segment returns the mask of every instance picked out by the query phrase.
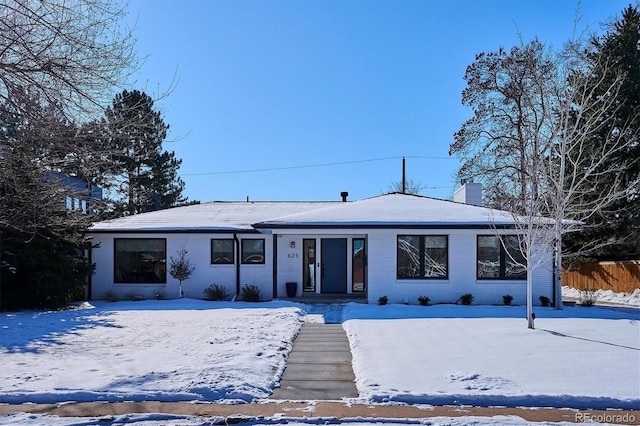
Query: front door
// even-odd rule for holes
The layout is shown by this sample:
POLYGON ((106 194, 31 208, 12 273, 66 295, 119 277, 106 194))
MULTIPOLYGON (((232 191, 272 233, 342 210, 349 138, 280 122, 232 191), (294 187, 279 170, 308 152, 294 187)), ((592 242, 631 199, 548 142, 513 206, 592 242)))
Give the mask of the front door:
POLYGON ((347 238, 323 238, 321 241, 321 293, 347 293, 347 238))

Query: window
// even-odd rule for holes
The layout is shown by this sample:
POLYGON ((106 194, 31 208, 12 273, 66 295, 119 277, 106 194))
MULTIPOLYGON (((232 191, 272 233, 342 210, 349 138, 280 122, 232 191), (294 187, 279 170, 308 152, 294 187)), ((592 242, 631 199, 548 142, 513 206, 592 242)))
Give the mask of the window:
POLYGON ((399 235, 397 238, 397 279, 446 279, 448 276, 448 236, 442 235, 429 236, 411 235, 399 235))
POLYGON ((308 292, 316 292, 316 239, 303 239, 303 291, 308 292))
POLYGON ((242 253, 241 256, 243 264, 265 264, 265 252, 264 248, 265 244, 265 239, 242 239, 241 249, 242 253))
POLYGON ((114 283, 166 283, 166 240, 159 238, 116 238, 114 241, 114 283))
POLYGON ((211 239, 211 264, 234 264, 234 239, 211 239))
POLYGON ((527 269, 526 267, 527 263, 521 249, 521 237, 517 235, 509 235, 503 237, 505 242, 506 249, 505 258, 505 264, 504 273, 505 279, 526 280, 527 276, 527 269))
POLYGON ((523 280, 527 278, 526 261, 520 249, 520 245, 521 237, 517 235, 506 235, 502 236, 488 235, 479 235, 477 239, 477 279, 484 279, 513 280, 523 280))
POLYGON ((365 239, 361 238, 354 238, 352 241, 352 251, 353 255, 352 262, 352 292, 361 292, 365 291, 365 269, 366 265, 365 246, 365 239))

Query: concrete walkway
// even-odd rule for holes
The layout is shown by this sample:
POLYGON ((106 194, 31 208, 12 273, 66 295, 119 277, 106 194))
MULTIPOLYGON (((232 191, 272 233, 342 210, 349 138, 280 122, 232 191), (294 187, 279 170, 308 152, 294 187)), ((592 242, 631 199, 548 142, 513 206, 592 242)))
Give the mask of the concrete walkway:
POLYGON ((355 378, 351 364, 352 358, 348 339, 341 324, 304 323, 295 341, 286 362, 286 368, 281 379, 279 388, 274 389, 271 399, 282 400, 337 400, 357 397, 358 393, 354 382, 355 378))

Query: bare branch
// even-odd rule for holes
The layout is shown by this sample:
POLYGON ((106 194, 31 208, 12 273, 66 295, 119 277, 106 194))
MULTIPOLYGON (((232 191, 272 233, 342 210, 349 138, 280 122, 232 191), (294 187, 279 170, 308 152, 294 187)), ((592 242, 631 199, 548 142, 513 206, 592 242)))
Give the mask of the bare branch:
POLYGON ((114 88, 122 87, 136 65, 135 41, 130 29, 122 27, 121 22, 126 12, 126 5, 117 0, 0 0, 0 101, 12 103, 18 108, 22 105, 14 99, 15 91, 27 89, 47 104, 59 107, 66 117, 74 121, 93 117, 102 110, 114 88))

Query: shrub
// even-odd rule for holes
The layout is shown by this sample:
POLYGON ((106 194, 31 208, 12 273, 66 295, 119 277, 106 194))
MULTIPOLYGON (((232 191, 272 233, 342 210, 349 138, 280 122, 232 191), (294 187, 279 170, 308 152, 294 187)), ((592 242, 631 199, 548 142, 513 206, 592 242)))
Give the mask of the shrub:
POLYGON ((593 289, 586 289, 584 290, 580 290, 580 305, 586 307, 590 307, 594 305, 597 299, 597 290, 593 289))
POLYGON ((131 292, 125 295, 125 300, 134 301, 143 301, 144 299, 143 297, 135 293, 131 292))
POLYGON ((508 295, 503 295, 503 304, 506 305, 511 305, 511 303, 513 300, 513 296, 506 294, 508 295))
POLYGON ((460 298, 462 304, 465 305, 471 305, 473 301, 474 298, 472 294, 470 293, 466 293, 468 294, 463 294, 460 298))
POLYGON ((381 305, 386 305, 388 302, 388 297, 386 296, 381 296, 378 300, 378 304, 381 305))
POLYGON ((111 290, 110 290, 106 292, 104 296, 104 299, 111 302, 117 302, 119 299, 115 292, 111 290))
POLYGON ((544 296, 540 296, 539 298, 540 302, 543 307, 547 307, 550 306, 550 300, 548 297, 544 296))
POLYGON ((230 297, 226 287, 218 285, 214 283, 203 291, 205 299, 213 301, 219 301, 226 300, 230 297))
POLYGON ((430 301, 430 298, 426 296, 419 296, 418 299, 418 303, 423 306, 425 306, 429 305, 430 301))
POLYGON ((243 300, 250 302, 258 302, 260 299, 260 292, 259 288, 255 285, 247 284, 242 287, 241 292, 241 296, 243 300))

